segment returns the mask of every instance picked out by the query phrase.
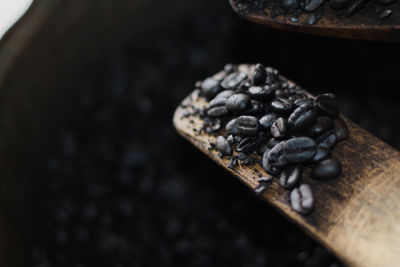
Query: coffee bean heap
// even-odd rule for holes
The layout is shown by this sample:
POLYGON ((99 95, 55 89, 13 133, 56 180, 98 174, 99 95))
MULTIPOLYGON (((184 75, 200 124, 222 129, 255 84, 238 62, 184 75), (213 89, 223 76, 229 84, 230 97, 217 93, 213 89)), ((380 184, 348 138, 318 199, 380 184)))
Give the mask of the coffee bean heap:
MULTIPOLYGON (((280 185, 287 189, 292 190, 290 196, 292 208, 298 213, 307 214, 313 210, 314 202, 310 186, 306 184, 301 184, 302 173, 305 167, 311 168, 311 178, 318 180, 326 180, 338 177, 343 171, 339 160, 331 156, 331 151, 338 142, 347 138, 349 133, 346 123, 339 116, 339 110, 333 94, 323 94, 313 98, 307 95, 305 91, 298 86, 291 83, 279 74, 277 70, 259 64, 255 65, 238 65, 227 64, 221 72, 196 84, 201 93, 209 102, 207 107, 201 112, 204 119, 204 125, 201 131, 211 134, 221 134, 225 129, 225 134, 217 137, 215 143, 210 143, 210 149, 216 149, 221 157, 231 157, 228 167, 233 168, 239 165, 253 165, 258 161, 267 173, 273 176, 280 176, 280 185), (238 154, 234 155, 235 150, 238 154)), ((259 179, 259 185, 255 192, 259 194, 268 188, 270 178, 264 177, 259 179)))

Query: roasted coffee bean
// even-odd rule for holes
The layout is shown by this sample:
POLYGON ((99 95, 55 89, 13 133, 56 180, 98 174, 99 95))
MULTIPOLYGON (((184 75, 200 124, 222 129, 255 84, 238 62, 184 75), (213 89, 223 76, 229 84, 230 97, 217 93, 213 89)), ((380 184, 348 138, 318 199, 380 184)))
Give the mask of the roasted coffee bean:
POLYGON ((308 184, 303 184, 298 187, 294 188, 291 192, 290 197, 291 206, 293 210, 299 213, 304 215, 308 214, 313 210, 314 206, 314 199, 311 188, 308 184))
POLYGON ((263 167, 266 172, 271 175, 276 176, 280 174, 282 170, 279 168, 275 166, 270 163, 267 162, 264 166, 264 160, 263 162, 263 167))
POLYGON ((307 103, 308 104, 313 104, 313 101, 311 99, 307 99, 302 98, 295 100, 294 103, 294 105, 297 107, 303 106, 302 105, 307 103))
POLYGON ((334 129, 336 137, 336 142, 338 142, 347 139, 349 136, 349 130, 347 126, 347 125, 342 118, 339 117, 335 119, 334 124, 334 129))
POLYGON ((304 23, 306 25, 313 25, 319 21, 322 15, 322 13, 317 11, 318 12, 314 12, 310 14, 309 14, 304 23))
POLYGON ((227 167, 231 169, 232 169, 237 166, 238 166, 238 159, 235 155, 234 158, 233 156, 229 162, 227 167))
POLYGON ((225 100, 227 99, 234 94, 234 91, 232 90, 225 90, 223 91, 222 91, 215 96, 214 100, 217 99, 225 99, 225 100))
POLYGON ((339 114, 339 109, 336 102, 335 97, 334 95, 330 94, 324 94, 318 96, 314 99, 314 103, 315 105, 321 113, 328 116, 335 117, 339 114))
POLYGON ((291 189, 295 187, 300 181, 302 176, 302 166, 300 165, 291 165, 286 167, 285 167, 281 173, 280 178, 280 185, 285 188, 287 189, 291 189))
POLYGON ((270 86, 266 85, 267 86, 251 86, 248 90, 249 95, 254 99, 261 101, 265 101, 273 97, 274 95, 274 90, 272 90, 270 86))
POLYGON ((264 109, 264 104, 256 100, 251 100, 251 103, 249 108, 244 111, 243 112, 244 115, 258 115, 263 113, 265 108, 264 109))
POLYGON ((313 11, 317 9, 325 0, 307 0, 306 4, 304 9, 307 11, 313 11))
POLYGON ((352 0, 330 0, 330 5, 332 9, 342 9, 346 7, 350 4, 352 0))
POLYGON ((209 107, 207 111, 207 115, 210 117, 221 117, 228 114, 228 110, 226 106, 226 100, 224 99, 213 99, 210 103, 209 107))
POLYGON ((259 64, 257 64, 254 69, 252 75, 252 81, 253 85, 261 85, 265 84, 266 78, 267 78, 267 74, 266 70, 263 65, 259 64))
POLYGON ((239 135, 244 136, 249 136, 256 135, 259 131, 260 126, 259 128, 258 120, 256 117, 252 116, 240 116, 239 118, 238 116, 237 122, 238 126, 237 127, 239 135))
POLYGON ((273 101, 272 100, 271 106, 274 110, 280 113, 284 113, 285 114, 290 113, 293 108, 292 102, 291 104, 287 99, 282 98, 278 98, 273 101))
POLYGON ((272 124, 271 129, 271 133, 273 137, 277 139, 281 139, 285 137, 287 132, 287 123, 285 119, 281 117, 280 117, 272 124))
POLYGON ((244 153, 240 153, 238 156, 239 161, 240 159, 240 164, 242 165, 251 166, 255 164, 255 161, 253 157, 244 153))
POLYGON ((234 89, 238 87, 247 77, 247 76, 245 73, 241 72, 235 72, 230 74, 221 82, 221 86, 226 89, 234 89))
POLYGON ((218 136, 215 143, 216 150, 220 152, 225 156, 231 155, 232 153, 233 152, 231 147, 227 140, 222 136, 218 136))
POLYGON ((263 166, 265 166, 268 164, 272 164, 273 166, 282 167, 288 164, 288 162, 285 156, 285 141, 282 141, 273 147, 266 153, 264 153, 263 158, 263 166))
POLYGON ((340 161, 335 158, 329 158, 319 162, 312 170, 311 173, 311 177, 317 180, 327 180, 335 178, 339 176, 342 172, 342 167, 340 161))
POLYGON ((289 93, 287 91, 283 89, 278 89, 280 90, 276 90, 275 93, 276 98, 280 98, 287 99, 285 98, 289 97, 289 93))
POLYGON ((243 111, 247 109, 251 106, 251 98, 248 96, 244 94, 238 93, 240 94, 235 94, 229 97, 226 101, 226 106, 228 111, 234 112, 238 112, 243 111))
POLYGON ((329 117, 318 117, 313 125, 310 127, 308 132, 310 136, 315 137, 319 136, 327 130, 331 128, 333 125, 333 120, 329 117))
POLYGON ((296 131, 302 129, 313 122, 316 116, 316 112, 314 107, 311 104, 305 103, 304 104, 294 110, 291 114, 288 119, 288 124, 291 129, 296 131))
POLYGON ((293 11, 298 7, 298 3, 297 0, 282 0, 281 5, 285 10, 289 11, 293 11))
MULTIPOLYGON (((236 135, 239 134, 238 125, 237 119, 233 119, 231 120, 226 124, 225 129, 227 133, 231 134, 236 135)), ((241 137, 237 137, 235 136, 235 139, 241 137)))
POLYGON ((271 177, 262 177, 257 180, 258 181, 258 185, 257 186, 254 190, 254 191, 257 195, 261 195, 269 186, 272 182, 273 178, 271 177))
POLYGON ((202 92, 207 99, 211 99, 215 97, 222 89, 222 88, 219 82, 213 78, 208 78, 202 82, 201 86, 202 92))
POLYGON ((336 135, 335 131, 331 129, 325 132, 320 136, 316 139, 317 146, 320 147, 324 147, 330 149, 334 147, 336 143, 336 135))
POLYGON ((362 9, 365 4, 365 0, 355 0, 349 7, 346 11, 346 15, 349 16, 353 15, 354 14, 360 10, 362 9))
POLYGON ((266 131, 270 131, 272 125, 278 118, 276 114, 272 113, 265 115, 259 119, 259 123, 262 129, 266 131))
POLYGON ((313 139, 312 139, 308 137, 296 137, 288 140, 284 142, 283 151, 284 149, 284 155, 283 155, 289 163, 302 163, 312 159, 316 152, 316 144, 313 139))
POLYGON ((314 156, 311 160, 312 163, 315 163, 320 161, 328 157, 330 153, 330 150, 328 148, 322 147, 317 147, 316 152, 314 156))
POLYGON ((388 17, 392 14, 392 10, 388 9, 385 10, 381 12, 383 13, 380 14, 380 18, 383 19, 387 18, 388 17))
POLYGON ((265 142, 265 137, 264 133, 260 133, 259 135, 245 138, 236 146, 235 150, 239 152, 250 152, 256 149, 261 143, 265 142))
POLYGON ((268 142, 268 144, 267 142, 269 148, 272 148, 276 145, 282 141, 279 140, 274 138, 270 138, 268 142))
POLYGON ((233 145, 235 141, 234 138, 235 137, 231 134, 232 135, 228 135, 227 139, 226 137, 227 142, 231 145, 233 145))

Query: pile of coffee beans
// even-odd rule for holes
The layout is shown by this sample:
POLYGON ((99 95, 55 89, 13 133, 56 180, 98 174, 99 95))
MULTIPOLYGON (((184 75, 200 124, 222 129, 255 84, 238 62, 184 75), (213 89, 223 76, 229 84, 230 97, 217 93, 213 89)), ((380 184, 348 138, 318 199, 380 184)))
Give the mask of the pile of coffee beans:
MULTIPOLYGON (((310 96, 301 88, 280 75, 277 70, 259 64, 255 65, 238 65, 227 64, 221 72, 196 84, 202 95, 209 101, 208 106, 201 112, 204 119, 203 132, 217 135, 215 143, 211 143, 210 149, 216 149, 221 157, 230 157, 228 168, 234 168, 239 165, 253 165, 258 161, 269 175, 280 177, 280 185, 287 189, 292 190, 290 196, 292 208, 298 213, 307 214, 314 209, 314 199, 310 186, 301 182, 304 167, 311 168, 311 178, 318 180, 328 180, 338 177, 342 172, 341 162, 330 154, 334 145, 348 137, 349 131, 345 122, 339 117, 340 112, 333 94, 322 94, 314 98, 310 96)), ((262 177, 255 191, 259 194, 263 192, 271 181, 270 177, 262 177)))
POLYGON ((392 9, 385 7, 397 2, 397 0, 332 0, 284 0, 280 1, 274 0, 236 0, 236 5, 241 13, 249 14, 252 11, 261 11, 265 8, 271 9, 271 16, 274 16, 283 14, 287 14, 291 15, 290 20, 295 23, 299 22, 299 16, 304 13, 309 14, 308 18, 304 22, 305 24, 312 25, 319 21, 324 11, 328 8, 335 14, 340 16, 344 15, 349 17, 362 10, 373 9, 373 13, 378 15, 380 19, 388 18, 392 13, 392 9), (376 3, 378 8, 374 7, 376 3))

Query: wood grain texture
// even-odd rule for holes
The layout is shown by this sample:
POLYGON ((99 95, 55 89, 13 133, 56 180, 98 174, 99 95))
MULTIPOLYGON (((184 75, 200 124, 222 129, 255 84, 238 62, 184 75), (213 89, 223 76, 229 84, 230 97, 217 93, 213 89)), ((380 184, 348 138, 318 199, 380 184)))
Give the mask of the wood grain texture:
MULTIPOLYGON (((338 179, 323 182, 310 179, 307 171, 303 179, 312 186, 316 202, 314 212, 307 216, 302 216, 291 210, 288 200, 289 192, 280 186, 278 178, 261 197, 289 218, 298 224, 312 236, 324 245, 350 266, 400 266, 400 153, 349 120, 344 118, 350 129, 350 138, 339 143, 333 151, 333 155, 342 161, 343 173, 338 179)), ((199 134, 203 121, 196 116, 185 116, 185 112, 191 111, 191 107, 201 108, 207 105, 206 100, 198 95, 200 91, 196 90, 182 102, 175 112, 173 122, 178 132, 204 153, 253 190, 257 184, 258 173, 266 174, 260 165, 250 166, 239 166, 232 170, 227 167, 230 157, 220 159, 216 150, 208 151, 209 143, 215 141, 216 135, 199 134)))
POLYGON ((272 7, 268 6, 263 10, 259 12, 252 10, 248 13, 243 11, 239 6, 240 1, 236 0, 229 0, 234 11, 239 15, 249 21, 269 27, 284 30, 294 31, 307 34, 312 34, 324 36, 344 38, 355 39, 380 41, 398 43, 400 42, 400 16, 396 15, 400 13, 400 5, 392 5, 384 7, 378 7, 374 9, 366 8, 367 11, 361 10, 351 16, 342 15, 338 17, 330 8, 326 8, 320 20, 313 25, 306 25, 306 21, 309 14, 304 13, 297 17, 299 22, 294 22, 290 20, 293 15, 275 15, 272 7), (380 12, 386 9, 392 10, 392 15, 386 19, 380 19, 380 12))

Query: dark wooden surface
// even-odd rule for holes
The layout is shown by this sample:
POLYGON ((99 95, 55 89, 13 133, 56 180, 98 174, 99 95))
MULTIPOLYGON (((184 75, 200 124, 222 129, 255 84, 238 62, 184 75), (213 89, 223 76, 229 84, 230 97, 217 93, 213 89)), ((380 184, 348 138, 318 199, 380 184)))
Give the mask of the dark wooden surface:
MULTIPOLYGON (((312 186, 316 201, 314 212, 307 216, 302 216, 291 210, 288 200, 289 192, 280 186, 277 178, 272 185, 261 197, 299 225, 312 236, 324 245, 350 266, 400 266, 400 153, 358 126, 354 123, 345 118, 350 130, 350 138, 340 143, 335 147, 333 155, 341 160, 343 167, 343 173, 340 178, 325 182, 315 181, 305 175, 304 180, 312 186)), ((215 141, 216 136, 197 133, 203 122, 197 117, 183 117, 184 112, 188 109, 179 106, 174 115, 173 121, 177 131, 199 149, 249 187, 253 189, 257 184, 256 180, 258 172, 266 174, 260 165, 248 167, 242 166, 232 169, 226 168, 230 158, 221 159, 216 151, 208 151, 209 143, 215 141)), ((182 103, 200 108, 207 105, 204 99, 198 96, 198 91, 194 91, 182 103)))

